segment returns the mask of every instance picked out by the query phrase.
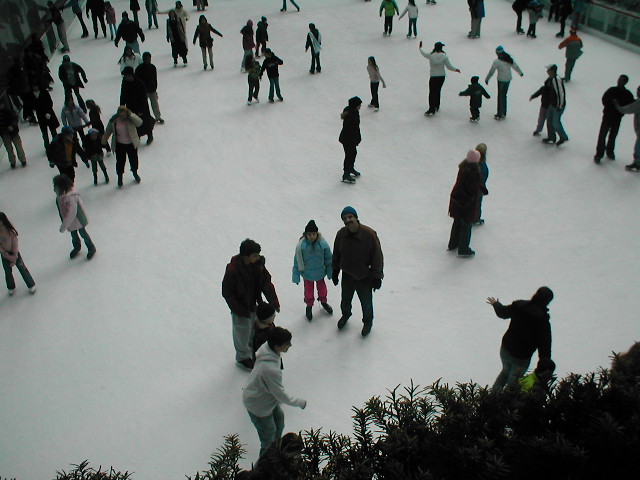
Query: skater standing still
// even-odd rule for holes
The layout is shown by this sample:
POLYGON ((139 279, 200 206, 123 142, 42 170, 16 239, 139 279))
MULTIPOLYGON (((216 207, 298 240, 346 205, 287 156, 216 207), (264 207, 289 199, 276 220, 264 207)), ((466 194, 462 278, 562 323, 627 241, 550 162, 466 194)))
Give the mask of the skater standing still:
POLYGON ((208 52, 211 70, 214 70, 213 55, 213 51, 212 49, 214 40, 210 32, 214 33, 222 38, 224 36, 210 25, 204 15, 200 15, 199 20, 193 39, 194 46, 198 38, 202 54, 204 69, 205 71, 207 68, 207 52, 208 52))
POLYGON ((258 61, 251 55, 245 59, 245 72, 247 73, 248 87, 249 91, 248 94, 247 105, 251 105, 254 99, 258 104, 259 102, 258 94, 259 96, 261 73, 261 67, 258 61))
POLYGON ((399 10, 397 4, 395 0, 382 0, 379 11, 379 16, 382 17, 383 11, 385 15, 384 24, 384 30, 383 35, 386 36, 391 35, 393 26, 393 18, 394 14, 399 14, 399 10))
MULTIPOLYGON (((106 38, 105 13, 105 4, 104 0, 87 0, 86 5, 86 14, 88 18, 91 11, 91 16, 94 34, 94 36, 97 40, 98 34, 98 20, 100 23, 101 29, 104 37, 106 38)), ((115 18, 114 21, 115 24, 115 18)))
POLYGON ((500 349, 500 356, 503 368, 492 386, 493 391, 515 383, 524 375, 530 363, 533 354, 537 349, 539 359, 551 359, 551 344, 552 338, 548 305, 555 298, 552 290, 544 286, 539 288, 530 300, 517 300, 507 306, 501 304, 497 298, 487 297, 487 303, 492 305, 497 316, 503 319, 511 319, 508 330, 503 336, 500 349))
POLYGON ((105 4, 105 14, 110 33, 110 40, 113 41, 117 31, 116 24, 116 14, 115 10, 108 0, 105 4))
POLYGON ((527 37, 535 39, 537 37, 536 32, 536 28, 538 20, 544 16, 542 12, 544 5, 540 3, 535 0, 528 2, 527 9, 529 20, 529 26, 527 32, 527 37))
POLYGON ((252 20, 248 20, 245 26, 241 30, 240 32, 242 36, 243 58, 241 64, 241 72, 244 72, 244 65, 246 58, 253 53, 253 48, 255 47, 254 38, 253 24, 252 20))
POLYGON ((483 185, 479 165, 481 154, 476 150, 469 150, 465 159, 458 166, 458 173, 456 182, 450 194, 449 213, 453 220, 447 251, 457 250, 459 257, 472 257, 476 253, 469 247, 471 236, 472 224, 476 217, 478 211, 481 195, 488 193, 483 185))
POLYGON ((7 152, 9 159, 10 165, 12 169, 16 167, 16 161, 19 160, 24 168, 27 163, 26 157, 19 132, 19 119, 17 114, 8 106, 6 98, 0 98, 0 136, 7 152))
POLYGON ((280 405, 285 404, 303 409, 306 407, 308 401, 289 396, 284 389, 282 382, 283 363, 280 355, 287 352, 291 346, 292 335, 287 329, 276 327, 270 330, 267 343, 261 346, 256 355, 255 367, 251 373, 242 394, 242 400, 251 420, 257 431, 261 445, 259 459, 276 442, 280 440, 284 427, 284 413, 280 405))
POLYGON ((408 13, 409 23, 407 38, 411 38, 412 32, 415 38, 417 35, 417 26, 418 12, 418 8, 415 3, 415 0, 409 0, 408 4, 400 15, 398 19, 402 19, 404 15, 408 13))
POLYGON ((305 315, 310 322, 313 318, 312 309, 314 302, 314 285, 317 289, 318 299, 327 313, 331 315, 333 311, 332 307, 327 303, 327 289, 324 277, 332 279, 332 253, 328 243, 320 233, 314 220, 310 220, 306 226, 303 234, 296 246, 292 271, 292 282, 298 285, 302 276, 304 287, 304 302, 306 306, 305 315))
POLYGON ((71 235, 73 248, 69 255, 71 259, 75 258, 81 249, 81 236, 88 250, 87 259, 92 259, 96 252, 96 249, 89 234, 85 228, 88 224, 88 220, 85 207, 78 193, 74 190, 73 181, 65 175, 61 174, 54 177, 53 182, 54 192, 57 194, 56 203, 59 215, 62 223, 59 229, 61 234, 68 230, 71 235))
POLYGON ((145 84, 148 99, 154 115, 155 121, 160 124, 164 124, 164 121, 161 115, 158 98, 157 87, 158 87, 157 72, 157 68, 151 62, 151 53, 147 52, 144 52, 142 57, 143 61, 135 70, 135 75, 145 84))
POLYGON ((256 32, 256 39, 255 41, 256 45, 255 50, 255 54, 256 58, 260 58, 260 47, 262 47, 263 55, 266 48, 266 45, 269 39, 267 30, 268 26, 267 19, 266 17, 262 16, 260 21, 258 21, 256 32))
POLYGON ((140 6, 138 0, 130 0, 130 9, 132 12, 134 24, 135 22, 137 26, 138 24, 139 26, 139 20, 138 13, 140 10, 140 6))
POLYGON ((598 137, 596 152, 594 159, 594 163, 599 164, 606 151, 606 156, 611 160, 615 160, 615 144, 623 114, 619 112, 614 103, 615 99, 621 107, 633 103, 634 99, 633 94, 625 87, 628 82, 628 76, 621 74, 617 81, 617 85, 608 89, 604 94, 602 98, 602 103, 604 107, 601 124, 598 137))
POLYGON ((523 13, 526 9, 529 0, 515 0, 512 5, 512 10, 516 13, 517 17, 516 33, 520 35, 525 33, 522 27, 522 17, 523 13))
POLYGON ((338 231, 335 238, 332 259, 332 282, 337 286, 339 282, 339 275, 342 270, 341 295, 341 308, 342 316, 337 325, 337 329, 343 329, 352 314, 352 301, 355 292, 361 302, 363 328, 360 334, 365 338, 371 331, 374 317, 373 302, 373 291, 379 290, 382 285, 384 261, 380 242, 376 232, 371 228, 360 223, 356 210, 350 206, 346 206, 341 213, 341 218, 345 226, 338 231))
POLYGON ((86 156, 91 163, 94 185, 97 185, 98 181, 97 176, 97 169, 99 165, 105 179, 105 183, 109 183, 109 178, 103 159, 104 157, 102 151, 105 146, 102 144, 100 132, 95 128, 90 128, 85 139, 83 144, 86 156))
MULTIPOLYGON (((286 12, 287 10, 287 0, 283 0, 283 4, 281 10, 279 11, 283 12, 286 12)), ((297 9, 298 13, 300 10, 300 8, 298 4, 293 0, 289 0, 293 6, 297 9)))
POLYGON ((480 38, 481 30, 481 22, 485 15, 484 0, 467 0, 471 17, 471 26, 470 30, 468 34, 468 38, 473 39, 480 38))
POLYGON ((378 93, 380 82, 382 82, 383 88, 386 88, 386 84, 384 80, 381 76, 375 59, 372 55, 368 59, 367 68, 367 72, 369 76, 372 99, 368 107, 373 108, 377 111, 379 110, 379 102, 378 93))
POLYGON ((559 0, 558 10, 560 18, 560 31, 556 35, 557 38, 561 38, 564 37, 565 27, 566 21, 573 11, 572 0, 559 0))
POLYGON ((497 46, 496 51, 497 58, 493 63, 486 77, 485 81, 486 85, 496 71, 498 72, 497 77, 498 92, 497 105, 497 114, 493 117, 497 120, 502 120, 506 117, 507 111, 507 94, 512 75, 511 70, 516 71, 521 77, 524 75, 517 64, 509 54, 505 52, 502 46, 497 46))
POLYGON ((270 103, 274 103, 274 88, 279 101, 283 101, 283 98, 281 94, 279 82, 279 72, 278 67, 283 65, 283 61, 274 54, 270 49, 266 49, 264 53, 266 58, 263 62, 260 72, 261 77, 266 69, 270 85, 268 98, 270 103))
MULTIPOLYGON (((88 116, 92 127, 99 131, 100 137, 104 136, 105 128, 101 118, 101 108, 91 99, 86 101, 86 105, 88 108, 88 116)), ((108 143, 105 147, 106 151, 109 153, 112 151, 108 143)))
POLYGON ((254 365, 252 350, 253 322, 256 315, 256 305, 264 303, 263 294, 268 302, 279 312, 280 305, 270 274, 265 266, 265 258, 260 255, 261 248, 258 243, 250 239, 245 239, 240 245, 238 255, 233 256, 226 268, 222 284, 222 294, 231 312, 232 322, 232 331, 236 363, 240 366, 250 370, 254 365))
POLYGON ((339 137, 339 141, 343 146, 345 154, 343 165, 343 172, 342 181, 348 183, 355 183, 355 177, 360 176, 360 172, 355 169, 355 161, 357 154, 357 146, 361 143, 360 124, 360 117, 359 112, 362 102, 360 98, 356 96, 349 99, 348 104, 344 109, 340 117, 344 123, 339 137))
POLYGON ((549 104, 546 121, 548 134, 542 143, 551 144, 555 143, 558 147, 569 140, 562 124, 561 118, 566 106, 566 93, 563 81, 557 75, 557 64, 547 66, 548 79, 545 82, 549 96, 549 104), (558 134, 559 138, 556 144, 556 134, 558 134))
POLYGON ((78 104, 82 110, 86 112, 86 106, 79 90, 80 88, 84 88, 84 83, 88 83, 85 71, 81 66, 71 61, 69 55, 64 55, 62 62, 58 70, 58 76, 63 86, 65 98, 71 97, 73 92, 75 93, 78 104))
POLYGON ((88 168, 89 165, 84 151, 79 143, 74 131, 72 127, 67 126, 62 128, 60 133, 52 141, 47 151, 47 155, 50 168, 56 166, 61 175, 65 175, 73 183, 75 179, 75 168, 78 166, 76 158, 77 154, 88 168))
POLYGON ((171 46, 171 52, 172 54, 174 67, 177 66, 178 55, 182 58, 183 66, 187 67, 187 55, 188 51, 186 41, 186 35, 184 23, 179 19, 175 10, 170 10, 166 24, 166 31, 167 29, 166 37, 171 46))
POLYGON ((322 41, 321 35, 319 31, 313 23, 310 23, 305 46, 305 53, 311 47, 311 62, 310 73, 313 74, 316 72, 321 73, 320 57, 320 53, 322 41))
POLYGON ((446 77, 445 68, 460 74, 460 70, 452 65, 442 48, 446 45, 438 41, 434 44, 434 48, 431 53, 425 53, 422 48, 422 41, 419 42, 419 50, 423 57, 428 58, 430 65, 429 94, 429 109, 425 112, 425 116, 432 116, 439 110, 441 98, 441 90, 446 77))
POLYGON ((624 106, 620 105, 617 100, 613 100, 614 105, 619 112, 623 114, 634 114, 634 129, 636 137, 633 156, 634 162, 624 167, 628 170, 633 171, 640 171, 640 86, 638 86, 636 94, 638 98, 633 102, 624 106))
POLYGON ((82 33, 81 38, 85 38, 88 37, 89 33, 85 23, 84 22, 82 9, 79 4, 79 0, 69 0, 64 6, 63 8, 71 7, 72 11, 78 19, 82 28, 82 33))
POLYGON ((570 30, 570 36, 565 39, 558 45, 558 49, 566 48, 566 56, 565 71, 563 79, 564 82, 570 82, 573 69, 577 60, 583 53, 582 49, 583 45, 581 38, 577 34, 576 28, 572 27, 570 30))
POLYGON ((478 122, 480 117, 480 109, 482 105, 482 99, 483 95, 487 99, 491 98, 484 88, 479 82, 479 77, 474 75, 471 79, 471 84, 469 84, 467 89, 459 93, 459 96, 469 96, 471 117, 470 118, 470 122, 478 122))
POLYGON ((136 181, 139 183, 141 179, 138 175, 138 155, 137 151, 140 141, 137 130, 143 123, 142 119, 129 110, 126 106, 121 105, 114 116, 109 121, 102 137, 102 143, 107 144, 109 137, 113 135, 111 147, 115 154, 116 158, 116 170, 118 178, 118 187, 123 187, 123 175, 127 157, 128 157, 131 170, 136 181))
POLYGON ((472 225, 475 226, 479 226, 484 225, 485 221, 482 217, 482 201, 484 196, 488 194, 486 186, 489 174, 489 170, 488 166, 486 162, 486 157, 487 147, 485 143, 480 143, 475 148, 481 155, 479 163, 480 172, 482 184, 484 187, 481 192, 478 204, 478 209, 472 225))
POLYGON ((36 292, 35 283, 19 251, 18 232, 9 220, 4 212, 0 212, 0 254, 5 275, 6 285, 10 296, 14 295, 16 287, 12 269, 15 265, 32 295, 36 292))

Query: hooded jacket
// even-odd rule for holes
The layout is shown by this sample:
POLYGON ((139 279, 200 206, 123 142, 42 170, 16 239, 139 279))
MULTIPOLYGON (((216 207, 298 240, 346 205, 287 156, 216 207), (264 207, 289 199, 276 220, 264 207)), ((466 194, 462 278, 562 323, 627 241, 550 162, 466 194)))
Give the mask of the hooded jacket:
POLYGON ((339 138, 340 143, 348 145, 357 145, 361 142, 360 123, 360 116, 357 107, 353 106, 346 106, 341 115, 343 122, 343 126, 339 138))
POLYGON ((539 358, 551 358, 551 329, 549 319, 548 307, 530 300, 517 300, 510 305, 505 306, 498 302, 493 305, 496 315, 500 318, 511 319, 508 329, 502 339, 502 346, 514 357, 520 359, 530 359, 537 348, 539 358))
POLYGON ((305 400, 289 396, 285 391, 282 382, 281 358, 279 354, 274 352, 266 342, 257 350, 255 363, 247 384, 243 390, 242 398, 245 408, 251 413, 259 417, 265 417, 271 415, 275 407, 282 403, 293 406, 303 408, 307 405, 305 400))
POLYGON ((262 295, 263 293, 269 303, 279 310, 280 305, 270 274, 265 266, 265 260, 262 256, 255 264, 245 264, 241 256, 237 255, 232 257, 226 268, 222 284, 222 294, 232 313, 241 317, 249 317, 256 309, 256 305, 263 302, 262 295))
POLYGON ((242 35, 242 44, 244 50, 252 50, 255 46, 254 39, 253 22, 250 20, 248 20, 246 25, 242 28, 240 32, 242 35))
POLYGON ((478 211, 479 204, 481 197, 481 193, 488 194, 483 184, 478 164, 471 164, 465 160, 460 164, 456 182, 452 190, 450 195, 449 214, 452 218, 465 220, 470 222, 473 221, 478 211))
POLYGON ((330 279, 332 275, 332 253, 329 245, 325 239, 319 233, 316 242, 310 242, 306 236, 301 238, 296 247, 292 272, 292 282, 298 284, 301 277, 306 280, 313 281, 317 281, 322 280, 325 276, 330 279))
POLYGON ((88 220, 86 216, 84 205, 79 195, 79 193, 74 190, 71 191, 57 197, 56 201, 62 224, 60 228, 60 232, 69 231, 75 231, 84 227, 88 224, 88 220))

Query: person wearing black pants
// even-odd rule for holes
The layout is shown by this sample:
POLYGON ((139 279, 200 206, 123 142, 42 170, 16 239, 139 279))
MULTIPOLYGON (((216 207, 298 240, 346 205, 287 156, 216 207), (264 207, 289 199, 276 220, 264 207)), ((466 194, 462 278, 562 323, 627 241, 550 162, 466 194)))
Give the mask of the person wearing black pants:
POLYGON ((395 0, 383 0, 380 6, 379 14, 382 16, 384 10, 385 19, 384 22, 384 31, 383 35, 386 36, 391 35, 392 31, 393 23, 393 18, 394 14, 399 15, 399 10, 395 0))
POLYGON ((573 10, 572 4, 571 0, 559 0, 559 4, 558 8, 560 19, 560 31, 556 35, 557 38, 561 38, 565 36, 564 35, 566 19, 572 14, 573 10))
POLYGON ((440 42, 436 42, 431 53, 425 53, 422 49, 422 40, 419 44, 419 49, 423 57, 427 58, 430 63, 429 98, 429 109, 425 112, 425 116, 432 116, 439 110, 441 90, 445 79, 445 68, 460 74, 460 70, 453 66, 444 52, 442 48, 444 44, 440 42))
POLYGON ((105 11, 105 4, 104 0, 87 0, 86 7, 86 13, 88 17, 91 11, 91 16, 93 27, 94 35, 96 39, 98 36, 98 20, 100 23, 101 29, 104 37, 106 38, 105 11))
POLYGON ((343 146, 345 154, 343 169, 343 174, 342 181, 348 183, 355 183, 355 177, 361 175, 354 167, 357 154, 357 147, 361 140, 360 127, 359 129, 360 119, 359 112, 362 102, 358 96, 350 98, 347 105, 340 116, 343 121, 343 127, 339 137, 339 141, 343 146))
POLYGON ((516 14, 517 18, 516 33, 521 34, 525 33, 522 27, 522 18, 523 12, 527 9, 528 0, 515 0, 512 5, 512 8, 516 14))
POLYGON ((616 86, 607 89, 602 98, 602 103, 604 107, 602 119, 598 137, 596 153, 594 157, 594 163, 599 164, 606 151, 606 156, 611 160, 615 160, 615 143, 623 114, 620 113, 615 106, 614 101, 617 101, 620 106, 624 106, 633 103, 634 99, 633 95, 625 86, 628 81, 628 76, 622 74, 618 79, 616 86))
POLYGON ((112 148, 115 152, 116 158, 116 170, 118 178, 118 187, 122 187, 124 170, 127 156, 129 157, 130 168, 136 182, 140 183, 141 180, 138 174, 138 158, 137 151, 140 141, 137 130, 143 123, 141 118, 132 112, 125 106, 120 106, 116 115, 111 118, 108 123, 102 138, 102 143, 106 144, 110 136, 113 134, 112 143, 112 148))
POLYGON ((53 109, 53 102, 49 93, 46 89, 42 89, 37 85, 33 85, 33 94, 35 99, 35 103, 34 107, 39 126, 41 131, 46 150, 50 144, 49 133, 50 131, 52 140, 57 134, 57 128, 61 125, 53 109))

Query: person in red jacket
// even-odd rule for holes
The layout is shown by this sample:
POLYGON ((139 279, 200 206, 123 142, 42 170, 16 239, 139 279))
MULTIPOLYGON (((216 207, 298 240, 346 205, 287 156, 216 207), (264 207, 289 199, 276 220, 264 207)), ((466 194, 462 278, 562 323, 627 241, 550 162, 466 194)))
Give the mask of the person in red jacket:
POLYGON ((222 294, 231 311, 233 340, 237 365, 251 370, 254 364, 252 344, 253 336, 253 324, 256 317, 256 306, 264 302, 262 295, 279 313, 280 305, 270 274, 265 266, 265 259, 260 254, 261 248, 258 243, 250 239, 246 239, 240 245, 239 254, 232 257, 226 268, 222 284, 222 294))

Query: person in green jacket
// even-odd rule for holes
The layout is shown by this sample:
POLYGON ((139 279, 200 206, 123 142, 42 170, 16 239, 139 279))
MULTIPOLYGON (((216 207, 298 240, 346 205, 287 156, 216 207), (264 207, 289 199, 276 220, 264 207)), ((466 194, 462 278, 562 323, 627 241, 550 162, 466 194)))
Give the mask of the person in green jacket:
POLYGON ((581 38, 577 35, 577 31, 573 26, 570 30, 570 36, 565 39, 559 44, 558 49, 566 48, 566 56, 565 71, 563 80, 568 83, 571 79, 571 75, 574 67, 577 60, 583 53, 582 49, 583 45, 581 38))
POLYGON ((393 22, 393 18, 394 14, 399 15, 399 10, 397 4, 395 0, 382 0, 379 12, 381 17, 384 10, 385 15, 384 30, 383 35, 386 36, 390 35, 392 31, 393 22))
POLYGON ((553 378, 553 374, 556 367, 555 362, 549 358, 540 358, 536 368, 534 371, 518 380, 520 386, 523 392, 530 392, 536 385, 543 386, 549 385, 553 378))

